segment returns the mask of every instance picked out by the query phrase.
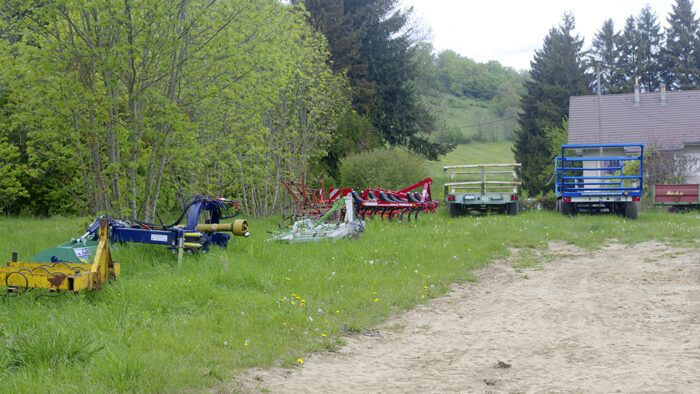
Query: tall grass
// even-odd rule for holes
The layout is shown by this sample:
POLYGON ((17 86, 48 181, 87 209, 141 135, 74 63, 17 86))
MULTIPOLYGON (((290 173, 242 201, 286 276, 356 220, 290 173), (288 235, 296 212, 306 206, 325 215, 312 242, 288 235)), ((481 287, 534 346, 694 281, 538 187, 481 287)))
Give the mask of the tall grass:
MULTIPOLYGON (((122 276, 97 292, 37 298, 39 289, 20 297, 0 299, 0 378, 2 391, 37 392, 52 391, 97 392, 201 390, 223 384, 242 369, 250 366, 295 365, 310 352, 332 350, 338 345, 342 327, 361 330, 446 292, 452 282, 474 280, 472 270, 507 255, 507 247, 546 249, 550 240, 563 240, 592 249, 613 238, 627 244, 655 238, 685 246, 699 247, 700 216, 696 214, 672 215, 661 213, 644 213, 634 222, 615 216, 581 216, 569 218, 549 212, 528 212, 517 217, 495 216, 448 218, 444 209, 435 214, 420 215, 418 222, 400 223, 377 220, 369 222, 361 239, 313 244, 267 243, 265 230, 274 230, 277 218, 250 220, 251 238, 233 240, 226 251, 214 247, 208 254, 187 255, 179 268, 174 255, 162 247, 146 245, 119 245, 113 255, 122 265, 122 276)), ((55 218, 51 219, 0 219, 0 256, 9 256, 15 249, 24 258, 81 233, 82 219, 55 218)))

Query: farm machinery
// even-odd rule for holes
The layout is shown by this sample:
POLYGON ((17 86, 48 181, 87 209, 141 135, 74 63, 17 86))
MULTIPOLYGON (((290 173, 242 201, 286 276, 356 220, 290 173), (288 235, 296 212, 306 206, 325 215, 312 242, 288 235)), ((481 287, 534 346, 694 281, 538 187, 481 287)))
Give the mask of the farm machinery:
POLYGON ((284 241, 292 243, 301 242, 315 242, 327 239, 335 240, 345 238, 358 238, 361 232, 364 232, 364 221, 357 218, 354 212, 354 205, 350 196, 346 195, 345 197, 338 199, 326 213, 322 216, 314 218, 309 217, 297 220, 292 225, 288 230, 276 232, 268 241, 284 241), (338 217, 342 211, 345 220, 341 221, 338 219, 329 220, 330 217, 338 217))
POLYGON ((427 178, 419 182, 399 191, 368 188, 361 195, 353 190, 351 193, 355 205, 355 209, 362 218, 369 217, 370 219, 378 215, 383 219, 384 218, 391 220, 395 218, 402 220, 405 214, 410 223, 412 214, 416 221, 420 212, 435 212, 439 206, 439 202, 432 200, 430 188, 432 182, 432 178, 427 178), (421 192, 412 192, 416 189, 422 189, 421 192))
MULTIPOLYGON (((326 191, 323 186, 319 189, 307 188, 302 177, 302 183, 288 182, 282 181, 282 183, 290 193, 297 207, 296 212, 288 216, 284 216, 280 226, 290 218, 292 223, 302 219, 316 219, 328 213, 333 207, 335 203, 347 196, 352 197, 354 212, 362 218, 373 218, 378 215, 382 218, 402 220, 405 214, 410 222, 412 214, 415 220, 420 212, 435 212, 440 203, 432 199, 430 187, 432 179, 428 178, 398 191, 393 191, 381 188, 369 188, 359 192, 349 189, 330 188, 326 191)), ((344 216, 345 206, 328 216, 327 220, 339 220, 344 216)))
POLYGON ((178 251, 178 263, 180 263, 184 251, 192 253, 202 250, 207 251, 212 243, 225 249, 232 235, 249 237, 246 220, 236 220, 231 223, 222 223, 221 220, 229 219, 240 215, 241 209, 235 201, 219 197, 211 198, 196 196, 188 201, 179 218, 170 225, 120 220, 105 216, 96 219, 82 236, 40 253, 31 258, 31 262, 18 262, 16 252, 6 267, 0 267, 0 286, 6 286, 11 293, 19 293, 21 289, 44 288, 54 291, 65 290, 73 292, 98 289, 103 284, 119 275, 120 265, 112 261, 108 242, 130 242, 162 245, 174 251, 178 251))
POLYGON ((663 206, 668 207, 669 212, 679 212, 692 209, 700 209, 700 184, 658 184, 653 186, 654 204, 658 206, 663 206))
POLYGON ((579 145, 565 144, 562 148, 561 157, 555 157, 555 193, 557 210, 565 215, 570 215, 581 212, 596 213, 612 213, 624 216, 631 219, 636 219, 638 215, 638 205, 642 195, 643 173, 643 144, 583 144, 579 145), (602 156, 604 148, 619 153, 613 156, 602 156), (574 150, 582 152, 584 156, 566 155, 567 150, 574 150), (634 170, 634 175, 625 175, 623 170, 627 167, 634 170), (584 155, 592 152, 600 152, 598 156, 591 155, 584 155))
POLYGON ((74 253, 84 255, 80 262, 74 262, 62 260, 47 262, 17 262, 17 253, 13 253, 12 260, 4 267, 0 267, 0 286, 7 286, 8 295, 16 295, 24 291, 29 291, 35 288, 41 288, 56 292, 62 290, 73 292, 84 290, 97 290, 105 283, 117 277, 120 273, 120 265, 112 260, 109 245, 109 220, 101 217, 98 228, 98 242, 93 255, 92 263, 88 263, 85 259, 88 255, 87 251, 74 253))
POLYGON ((296 212, 284 216, 278 227, 282 228, 287 219, 292 222, 285 231, 275 232, 270 240, 276 240, 294 242, 307 242, 325 239, 335 239, 355 237, 364 231, 364 219, 378 216, 391 220, 395 218, 402 220, 405 214, 410 222, 412 214, 417 221, 418 212, 435 212, 440 203, 432 200, 430 189, 432 179, 428 178, 399 191, 369 188, 360 193, 350 189, 316 189, 307 187, 302 176, 302 182, 281 181, 292 197, 296 206, 296 212), (412 192, 418 188, 421 192, 412 192))
POLYGON ((450 172, 450 181, 444 185, 445 189, 445 197, 451 217, 455 217, 471 211, 476 212, 501 211, 513 216, 518 214, 518 187, 521 183, 518 179, 516 169, 522 166, 518 163, 512 164, 489 164, 455 165, 442 167, 444 173, 450 172), (463 180, 455 182, 456 176, 463 180))

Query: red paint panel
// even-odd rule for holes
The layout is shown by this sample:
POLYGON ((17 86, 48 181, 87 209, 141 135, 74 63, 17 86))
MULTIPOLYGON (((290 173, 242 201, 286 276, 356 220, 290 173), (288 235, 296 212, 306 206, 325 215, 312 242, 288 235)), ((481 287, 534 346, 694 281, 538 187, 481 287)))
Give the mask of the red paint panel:
POLYGON ((700 202, 699 197, 699 185, 695 184, 683 184, 679 185, 655 185, 655 202, 660 203, 672 203, 676 202, 692 203, 696 203, 700 202))

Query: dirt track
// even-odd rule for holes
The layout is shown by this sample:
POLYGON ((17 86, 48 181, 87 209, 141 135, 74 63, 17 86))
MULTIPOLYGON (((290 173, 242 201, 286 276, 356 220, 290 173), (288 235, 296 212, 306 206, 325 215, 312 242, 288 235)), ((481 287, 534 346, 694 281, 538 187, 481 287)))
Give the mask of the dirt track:
POLYGON ((257 392, 264 389, 274 392, 550 392, 592 391, 597 392, 700 392, 700 249, 676 249, 657 243, 644 243, 631 247, 615 244, 593 252, 562 244, 549 245, 558 255, 535 259, 541 263, 518 272, 512 266, 519 261, 517 252, 509 261, 497 262, 478 272, 480 282, 455 285, 452 293, 390 320, 376 329, 383 337, 360 335, 344 337, 348 343, 337 353, 317 355, 306 360, 302 369, 249 370, 229 389, 257 392))

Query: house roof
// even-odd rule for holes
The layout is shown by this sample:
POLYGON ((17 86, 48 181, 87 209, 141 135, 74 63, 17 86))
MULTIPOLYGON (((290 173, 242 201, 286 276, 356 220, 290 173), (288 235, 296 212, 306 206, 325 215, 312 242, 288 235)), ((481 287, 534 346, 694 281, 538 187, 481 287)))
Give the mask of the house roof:
MULTIPOLYGON (((634 93, 601 95, 601 105, 602 143, 645 143, 645 148, 654 147, 660 150, 681 150, 685 145, 700 144, 700 90, 666 92, 666 105, 661 105, 661 92, 640 93, 640 106, 634 106, 634 93)), ((568 144, 599 144, 597 95, 587 95, 585 96, 572 96, 570 100, 568 144)))

